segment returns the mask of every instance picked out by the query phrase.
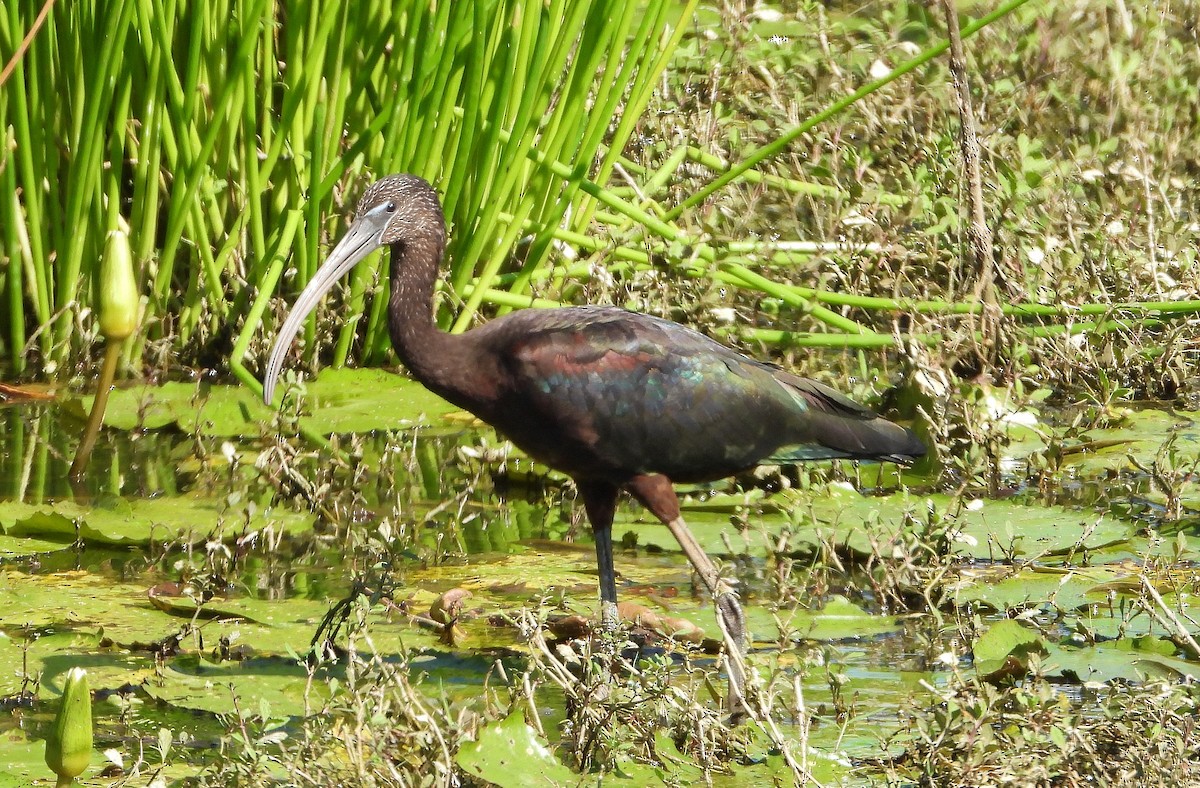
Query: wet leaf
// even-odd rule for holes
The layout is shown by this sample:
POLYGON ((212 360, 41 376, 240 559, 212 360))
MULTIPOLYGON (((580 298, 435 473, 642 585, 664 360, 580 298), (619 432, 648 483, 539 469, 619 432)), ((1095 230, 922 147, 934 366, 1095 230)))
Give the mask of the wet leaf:
POLYGON ((256 708, 265 703, 275 719, 301 715, 321 707, 330 694, 328 686, 324 681, 307 682, 308 671, 293 659, 284 657, 258 657, 237 662, 214 663, 198 656, 176 657, 162 670, 158 680, 145 683, 142 689, 153 698, 176 707, 216 713, 229 713, 233 711, 235 698, 242 708, 256 708))
MULTIPOLYGON (((325 369, 316 379, 306 384, 304 425, 323 433, 367 432, 378 429, 393 430, 415 425, 422 419, 431 420, 459 410, 411 379, 377 369, 343 369, 325 369)), ((254 393, 242 386, 171 382, 160 385, 142 385, 112 391, 105 416, 105 426, 120 429, 158 429, 173 425, 186 432, 222 437, 259 434, 272 419, 274 410, 265 405, 254 393)), ((86 413, 91 404, 91 397, 73 401, 70 407, 78 415, 86 413)))
POLYGON ((868 637, 898 630, 898 620, 893 616, 871 614, 841 596, 834 596, 828 600, 822 608, 816 611, 798 610, 786 615, 781 612, 779 617, 783 626, 796 637, 810 640, 829 641, 868 637))
POLYGON ((653 631, 661 635, 685 642, 698 643, 704 640, 704 631, 690 620, 659 613, 641 604, 625 601, 618 603, 618 613, 621 620, 633 625, 653 631))
POLYGON ((66 540, 54 540, 24 536, 10 536, 0 532, 0 559, 49 553, 64 549, 72 543, 66 540))
POLYGON ((455 588, 441 594, 430 607, 429 614, 431 619, 441 624, 449 624, 459 617, 467 600, 473 596, 471 592, 460 588, 455 588))
POLYGON ((502 788, 516 788, 520 786, 558 786, 579 784, 581 777, 562 764, 533 727, 526 723, 522 712, 517 711, 503 720, 486 725, 480 730, 478 740, 462 744, 456 759, 458 765, 472 775, 502 788))
POLYGON ((53 785, 53 777, 44 760, 45 744, 43 740, 30 738, 20 727, 0 727, 0 785, 4 788, 28 788, 34 779, 42 779, 47 786, 53 785))
POLYGON ((1175 655, 1178 649, 1170 639, 1152 636, 1142 636, 1140 637, 1125 638, 1115 642, 1114 647, 1121 650, 1170 657, 1175 655))
POLYGON ((1015 571, 1007 567, 998 568, 1007 576, 997 580, 998 571, 972 568, 964 570, 956 587, 955 599, 958 604, 977 603, 997 612, 1046 606, 1052 606, 1060 611, 1070 612, 1102 600, 1097 594, 1104 584, 1126 575, 1126 570, 1120 567, 1094 567, 1063 569, 1052 567, 1028 566, 1015 571))
POLYGON ((1200 666, 1181 659, 1156 653, 1152 650, 1125 649, 1112 644, 1097 644, 1080 648, 1050 645, 1044 663, 1054 669, 1050 675, 1058 675, 1078 682, 1099 681, 1144 681, 1149 679, 1186 680, 1195 681, 1200 675, 1200 666))
POLYGON ((144 546, 154 541, 174 540, 194 544, 216 539, 228 540, 245 537, 253 532, 290 533, 308 531, 313 521, 313 515, 276 508, 258 508, 249 517, 244 510, 229 510, 220 502, 193 494, 136 499, 109 498, 93 506, 82 506, 72 501, 60 501, 38 505, 12 501, 0 502, 0 529, 6 537, 34 537, 41 543, 57 541, 60 547, 78 539, 88 543, 121 547, 144 546))
POLYGON ((25 384, 19 385, 0 382, 0 402, 45 401, 50 401, 54 399, 54 390, 52 386, 45 384, 25 384))
POLYGON ((312 428, 327 433, 368 432, 372 430, 393 430, 413 426, 423 420, 430 421, 460 410, 410 378, 377 369, 355 369, 343 368, 324 370, 314 382, 308 383, 306 404, 311 415, 305 416, 305 423, 312 428))
POLYGON ((996 622, 974 642, 972 649, 976 668, 981 675, 990 678, 1024 674, 1028 667, 1029 654, 1044 654, 1047 650, 1047 644, 1039 634, 1025 627, 1015 620, 1007 619, 996 622))
POLYGON ((87 668, 92 686, 96 689, 112 688, 131 683, 135 684, 150 677, 153 672, 153 660, 147 657, 101 648, 99 635, 87 632, 64 631, 35 634, 28 638, 0 632, 0 696, 12 696, 22 689, 22 679, 28 670, 30 681, 26 688, 34 686, 32 680, 41 677, 41 697, 53 697, 62 691, 62 678, 69 669, 77 666, 87 668))
POLYGON ((1128 458, 1132 456, 1146 466, 1153 462, 1167 436, 1175 434, 1175 463, 1182 465, 1200 459, 1200 423, 1183 415, 1158 409, 1148 408, 1139 410, 1125 410, 1120 423, 1110 428, 1089 431, 1078 439, 1084 451, 1070 451, 1065 461, 1075 472, 1085 476, 1113 469, 1127 469, 1131 467, 1128 458), (1099 441, 1097 450, 1087 450, 1089 441, 1099 441))
MULTIPOLYGON (((903 492, 884 497, 866 497, 843 485, 831 485, 821 490, 789 491, 770 501, 770 507, 783 506, 794 524, 767 512, 748 516, 748 528, 735 527, 728 516, 684 506, 684 517, 702 547, 716 556, 730 551, 754 553, 776 543, 786 532, 791 549, 814 548, 826 540, 841 549, 867 556, 876 551, 888 557, 896 550, 901 550, 925 529, 931 510, 938 519, 923 539, 944 531, 950 547, 956 554, 983 559, 1011 557, 1050 559, 1075 555, 1128 541, 1134 527, 1107 515, 1087 511, 1027 505, 1007 500, 989 500, 973 511, 962 506, 962 501, 943 495, 921 496, 903 492)), ((644 517, 635 526, 620 518, 613 530, 620 540, 632 528, 638 544, 673 550, 679 549, 666 527, 644 517)))

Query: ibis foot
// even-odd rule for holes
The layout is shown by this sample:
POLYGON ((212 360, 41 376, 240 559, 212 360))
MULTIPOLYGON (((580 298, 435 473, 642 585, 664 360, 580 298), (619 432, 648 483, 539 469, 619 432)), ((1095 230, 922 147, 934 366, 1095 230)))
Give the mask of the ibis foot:
POLYGON ((744 614, 737 595, 729 581, 721 577, 716 567, 696 540, 680 515, 666 522, 668 528, 678 541, 686 556, 712 596, 724 642, 729 685, 728 705, 733 723, 740 722, 748 713, 745 697, 747 671, 745 663, 748 641, 748 636, 744 614))
POLYGON ((601 604, 600 619, 600 627, 603 632, 610 633, 617 632, 621 626, 619 613, 616 601, 602 600, 601 604))

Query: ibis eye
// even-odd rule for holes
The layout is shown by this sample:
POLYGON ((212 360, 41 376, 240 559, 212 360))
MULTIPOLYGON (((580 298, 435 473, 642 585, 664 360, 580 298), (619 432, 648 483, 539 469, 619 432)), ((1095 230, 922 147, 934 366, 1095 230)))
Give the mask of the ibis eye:
POLYGON ((396 209, 396 205, 395 202, 389 202, 387 205, 387 211, 390 213, 394 213, 396 209))

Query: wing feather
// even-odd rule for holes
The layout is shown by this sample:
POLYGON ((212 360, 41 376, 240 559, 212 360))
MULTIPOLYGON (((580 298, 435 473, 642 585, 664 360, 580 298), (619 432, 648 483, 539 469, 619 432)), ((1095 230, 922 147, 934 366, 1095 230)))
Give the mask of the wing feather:
POLYGON ((717 479, 769 459, 791 460, 842 457, 895 459, 914 455, 920 446, 907 430, 887 422, 829 387, 748 358, 680 324, 614 308, 582 307, 544 311, 527 310, 508 316, 501 349, 511 374, 514 408, 519 405, 523 412, 509 414, 497 425, 529 453, 569 472, 628 476, 637 473, 663 473, 677 482, 717 479))

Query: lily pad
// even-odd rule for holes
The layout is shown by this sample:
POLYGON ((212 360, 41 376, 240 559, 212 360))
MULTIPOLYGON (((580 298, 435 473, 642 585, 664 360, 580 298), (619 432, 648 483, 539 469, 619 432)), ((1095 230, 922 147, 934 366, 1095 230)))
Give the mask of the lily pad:
POLYGON ((1133 457, 1147 468, 1155 459, 1167 438, 1173 434, 1175 438, 1173 446, 1174 460, 1177 467, 1184 467, 1200 459, 1200 422, 1176 413, 1158 409, 1147 408, 1138 410, 1125 410, 1119 424, 1109 428, 1090 430, 1076 441, 1080 451, 1073 451, 1077 444, 1067 443, 1064 463, 1081 475, 1094 475, 1111 470, 1132 468, 1128 457, 1133 457))
POLYGON ((1163 637, 1146 636, 1127 638, 1115 642, 1114 647, 1124 651, 1170 657, 1175 655, 1178 650, 1173 642, 1163 637))
POLYGON ((1099 644, 1080 648, 1051 645, 1043 663, 1054 668, 1051 675, 1059 675, 1078 682, 1099 681, 1144 681, 1150 679, 1159 679, 1195 681, 1200 675, 1200 665, 1178 658, 1160 654, 1155 649, 1145 650, 1122 648, 1112 644, 1099 644))
MULTIPOLYGON (((45 741, 30 738, 23 729, 16 727, 0 728, 0 788, 27 788, 40 778, 46 786, 54 785, 54 776, 45 762, 45 741)), ((93 768, 99 761, 98 756, 93 753, 93 768)))
POLYGON ((101 636, 95 632, 65 629, 61 631, 34 630, 27 638, 16 633, 0 632, 0 697, 14 695, 20 690, 38 686, 40 697, 55 696, 61 693, 62 678, 71 667, 85 667, 93 690, 114 688, 143 681, 153 675, 153 659, 148 655, 138 655, 116 649, 101 648, 101 636))
MULTIPOLYGON (((785 515, 776 515, 769 508, 748 518, 748 528, 734 527, 729 516, 685 507, 684 517, 702 547, 713 554, 759 551, 777 543, 781 534, 788 533, 790 546, 815 548, 829 540, 837 547, 866 556, 877 550, 886 555, 912 541, 914 528, 922 527, 932 513, 941 518, 955 553, 976 559, 1035 558, 1044 561, 1077 555, 1129 540, 1133 527, 1112 517, 1089 511, 1025 505, 1011 501, 986 501, 973 508, 962 507, 959 501, 944 495, 921 496, 902 491, 885 497, 864 496, 845 485, 835 484, 820 490, 790 491, 771 504, 787 508, 785 515)), ((644 519, 633 529, 624 518, 618 518, 614 533, 618 537, 675 551, 679 547, 665 526, 644 519)))
POLYGON ((61 550, 69 546, 70 542, 63 540, 57 540, 24 536, 10 536, 0 531, 0 559, 44 554, 61 550))
MULTIPOLYGON (((412 379, 378 369, 342 369, 323 370, 316 380, 306 383, 304 424, 312 429, 326 434, 398 429, 414 425, 423 419, 433 419, 459 410, 412 379)), ((258 435, 273 418, 274 409, 265 405, 258 396, 243 386, 171 382, 161 385, 140 385, 112 391, 105 415, 105 425, 118 429, 158 429, 173 425, 185 432, 220 437, 258 435)), ((90 408, 92 397, 85 397, 71 403, 70 409, 81 418, 90 408)))
POLYGON ((1001 675, 1023 674, 1027 670, 1029 654, 1046 654, 1047 644, 1041 635, 1023 626, 1015 620, 1007 619, 996 623, 975 641, 972 647, 976 668, 982 676, 997 677, 1001 675))
POLYGON ((799 610, 789 615, 778 614, 781 622, 794 635, 807 640, 832 641, 875 636, 898 630, 900 626, 895 616, 873 615, 841 596, 834 596, 818 611, 799 610))
MULTIPOLYGON (((154 668, 153 649, 160 644, 177 644, 185 650, 199 643, 198 633, 178 640, 186 624, 149 606, 142 586, 118 583, 81 571, 36 575, 0 570, 0 608, 3 612, 4 636, 0 641, 0 688, 11 691, 25 670, 34 675, 44 673, 51 681, 56 672, 77 665, 88 667, 92 689, 112 688, 143 680, 142 671, 154 668)), ((203 632, 214 644, 235 625, 211 621, 203 632)))
MULTIPOLYGON (((746 763, 739 764, 735 780, 727 783, 719 778, 712 780, 696 762, 694 755, 680 752, 665 730, 655 736, 654 754, 661 760, 661 764, 646 762, 627 757, 621 757, 611 773, 606 774, 600 784, 637 787, 662 785, 667 786, 698 785, 710 782, 717 785, 784 785, 794 782, 794 776, 781 754, 765 742, 756 747, 746 763)), ((849 761, 839 749, 847 735, 846 729, 823 726, 810 730, 809 749, 805 757, 809 779, 823 785, 838 785, 851 771, 849 761)), ((563 785, 593 785, 585 777, 576 774, 575 781, 563 785)))
POLYGON ((377 369, 342 369, 324 370, 316 380, 307 385, 306 404, 311 415, 305 417, 305 423, 314 429, 326 433, 368 432, 374 430, 392 430, 414 426, 424 420, 433 420, 460 410, 410 378, 377 369))
POLYGON ((522 712, 518 711, 501 720, 483 727, 476 741, 463 744, 460 748, 456 760, 459 766, 472 775, 489 783, 506 788, 521 786, 557 786, 578 784, 582 779, 562 763, 534 728, 526 723, 522 712))
MULTIPOLYGON (((150 604, 144 586, 117 582, 82 571, 35 575, 0 570, 0 604, 7 637, 0 638, 0 672, 5 678, 0 687, 11 689, 11 677, 21 675, 21 670, 54 672, 50 662, 55 656, 74 652, 89 671, 93 689, 109 686, 94 666, 112 663, 115 655, 122 655, 113 686, 139 681, 130 673, 153 663, 152 647, 178 637, 191 622, 158 610, 150 604), (21 637, 24 631, 33 639, 21 637)), ((274 604, 275 617, 261 623, 225 618, 196 621, 202 629, 171 644, 171 649, 199 649, 202 643, 216 644, 223 638, 260 650, 305 649, 327 605, 317 601, 292 600, 274 604)))
POLYGON ((313 521, 313 515, 274 508, 257 509, 248 519, 244 510, 226 512, 220 502, 195 495, 135 499, 110 498, 95 506, 83 506, 71 501, 33 504, 11 501, 0 503, 0 533, 7 537, 31 537, 35 546, 54 541, 60 546, 79 540, 89 543, 122 547, 145 546, 152 542, 170 539, 195 544, 217 538, 234 538, 256 530, 291 533, 309 530, 313 521))
POLYGON ((235 698, 238 704, 253 703, 255 709, 266 709, 268 717, 275 719, 303 715, 321 707, 329 695, 329 685, 323 681, 308 681, 308 671, 293 659, 281 657, 263 657, 235 662, 213 663, 199 657, 183 657, 172 660, 162 671, 157 680, 143 684, 143 690, 152 697, 175 707, 215 713, 233 712, 235 698))
POLYGON ((1097 601, 1095 596, 1097 587, 1127 575, 1128 571, 1121 567, 1109 566, 1064 569, 1055 567, 1026 566, 1014 573, 1003 567, 1004 576, 995 570, 968 568, 961 573, 954 598, 958 604, 976 603, 998 612, 1006 612, 1013 609, 1035 608, 1048 605, 1065 612, 1075 611, 1097 601))

